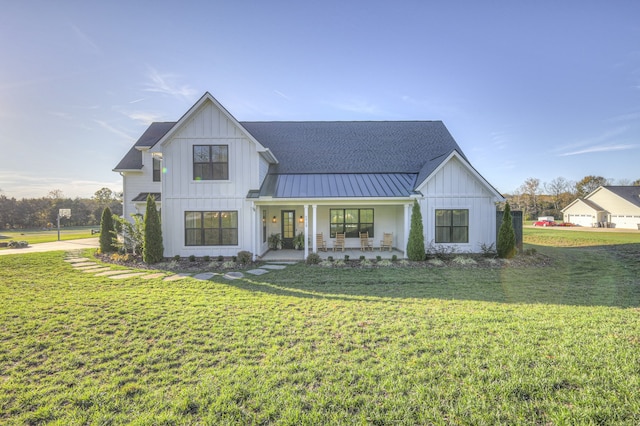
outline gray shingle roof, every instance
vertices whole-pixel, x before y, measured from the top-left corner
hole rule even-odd
[[[466,160],[463,152],[441,121],[360,121],[334,122],[239,122],[251,135],[274,154],[280,163],[270,166],[269,173],[259,192],[251,190],[247,197],[268,196],[288,198],[314,197],[406,197],[411,194],[415,186],[423,180],[455,149]],[[114,170],[134,170],[142,168],[140,147],[152,147],[174,126],[174,122],[152,123]]]
[[[441,121],[371,121],[367,122],[241,122],[242,126],[248,131],[264,146],[270,149],[280,163],[271,167],[269,173],[418,173],[427,162],[437,157],[443,158],[455,149],[464,157],[462,151]]]
[[[155,145],[173,126],[176,122],[153,122],[147,129],[113,170],[115,171],[124,170],[138,170],[142,168],[142,152],[137,148],[149,148]]]

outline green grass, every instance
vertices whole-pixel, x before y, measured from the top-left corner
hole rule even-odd
[[[118,281],[74,271],[60,252],[0,257],[0,411],[0,423],[13,424],[402,424],[639,424],[640,418],[640,272],[638,243],[603,247],[561,248],[534,246],[542,254],[531,259],[554,259],[551,265],[508,266],[503,268],[449,267],[358,269],[332,269],[296,265],[247,280],[213,282],[188,279],[172,282],[134,278]]]
[[[11,240],[20,241],[26,241],[30,244],[33,244],[58,241],[58,232],[56,227],[50,230],[34,229],[17,230],[13,231],[4,230],[0,230],[0,242],[7,242]],[[96,231],[100,227],[75,227],[71,228],[61,228],[60,235],[60,240],[71,240],[96,237],[98,235],[92,235],[90,230],[95,229]]]
[[[559,247],[574,247],[597,246],[627,244],[640,244],[640,232],[636,231],[622,231],[618,230],[609,232],[598,230],[564,229],[550,228],[524,228],[524,242],[539,245]]]

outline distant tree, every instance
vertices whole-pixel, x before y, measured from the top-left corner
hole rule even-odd
[[[512,258],[516,253],[516,240],[515,231],[513,227],[512,218],[510,207],[508,202],[506,202],[504,211],[502,223],[499,229],[497,243],[497,253],[500,258]]]
[[[53,200],[57,200],[65,198],[64,197],[63,191],[59,189],[55,189],[50,191],[49,192],[47,196],[47,197]]]
[[[521,185],[520,190],[522,197],[526,200],[519,206],[523,209],[523,213],[530,218],[535,218],[538,214],[540,210],[539,200],[538,198],[540,194],[540,180],[536,178],[530,177]]]
[[[102,214],[101,220],[100,237],[99,236],[100,249],[102,253],[108,253],[116,251],[115,236],[113,219],[111,210],[107,207],[105,207]]]
[[[585,177],[576,183],[576,197],[583,198],[587,195],[592,192],[596,189],[601,186],[605,186],[610,185],[610,180],[600,176],[589,175]]]
[[[574,185],[563,177],[558,177],[549,182],[544,184],[545,192],[551,197],[551,201],[553,205],[553,209],[558,212],[573,200],[572,187]]]
[[[112,190],[106,187],[104,187],[94,193],[93,199],[101,206],[105,206],[110,204],[114,199],[114,194]]]
[[[640,186],[640,179],[638,179],[632,182],[632,186]]]
[[[160,219],[157,211],[154,197],[148,194],[146,204],[146,213],[144,219],[144,236],[143,259],[145,262],[150,264],[159,262],[163,260],[163,243]]]
[[[411,219],[411,224],[407,248],[407,256],[409,260],[416,261],[421,261],[425,259],[425,255],[424,236],[422,216],[419,204],[416,199],[414,201]]]

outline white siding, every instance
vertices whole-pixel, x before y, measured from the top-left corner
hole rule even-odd
[[[144,192],[162,192],[162,186],[161,182],[153,182],[153,162],[151,154],[146,151],[142,151],[142,160],[143,166],[140,172],[127,172],[123,173],[123,217],[131,221],[131,215],[137,213],[144,214],[145,210],[146,202],[133,202],[132,199]]]
[[[457,252],[480,252],[482,243],[488,245],[495,244],[496,234],[496,211],[494,196],[480,180],[474,176],[464,164],[453,156],[449,161],[425,182],[419,189],[424,196],[419,202],[423,218],[425,237],[425,245],[433,244],[435,240],[435,209],[469,209],[469,241],[465,244],[449,244],[455,247]]]
[[[245,137],[239,128],[211,103],[205,103],[199,110],[195,111],[190,118],[163,147],[162,151],[166,172],[163,177],[162,205],[163,211],[163,237],[165,248],[165,256],[212,255],[235,255],[240,250],[252,250],[252,232],[255,227],[252,217],[251,202],[245,201],[248,191],[259,187],[259,157],[255,144]],[[185,246],[184,225],[184,211],[238,211],[238,246]],[[193,145],[228,145],[229,179],[224,181],[194,181],[193,176]]]

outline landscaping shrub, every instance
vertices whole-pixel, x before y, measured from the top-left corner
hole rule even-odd
[[[181,259],[180,255],[176,255],[172,258],[176,261],[179,261]]]
[[[217,261],[219,262],[223,262],[224,260],[224,256],[220,255],[217,257]]]
[[[376,261],[379,262],[382,260],[382,257],[379,255],[376,256]]]
[[[395,254],[393,254],[391,260],[392,262],[396,262],[398,259],[397,255]]]
[[[210,257],[209,255],[205,255],[204,257],[203,255],[203,261],[208,262],[206,263],[210,262]]]
[[[365,256],[364,255],[360,255],[359,260],[361,261],[365,260]]]
[[[509,203],[507,202],[505,206],[502,223],[498,232],[497,247],[497,253],[499,258],[512,258],[516,253],[516,237],[512,222],[512,216],[511,216]]]
[[[105,207],[102,213],[101,219],[101,223],[99,241],[100,249],[101,253],[110,253],[116,251],[117,247],[115,241],[115,232],[112,213],[109,207]]]
[[[307,264],[314,265],[318,264],[321,262],[321,258],[319,254],[317,253],[310,253],[307,258],[306,261]]]
[[[243,264],[241,265],[246,265],[252,262],[252,253],[251,253],[247,251],[239,251],[236,258],[238,263]]]
[[[192,256],[191,254],[188,258],[190,262],[195,262],[196,260],[196,256],[192,254]]]
[[[146,203],[146,213],[144,219],[144,235],[143,258],[144,262],[150,264],[158,263],[163,260],[163,254],[164,250],[163,245],[163,241],[160,220],[156,207],[154,196],[148,195]]]
[[[421,261],[425,259],[424,235],[422,217],[419,204],[418,204],[417,200],[414,200],[411,219],[411,224],[407,249],[407,257],[413,261]]]

